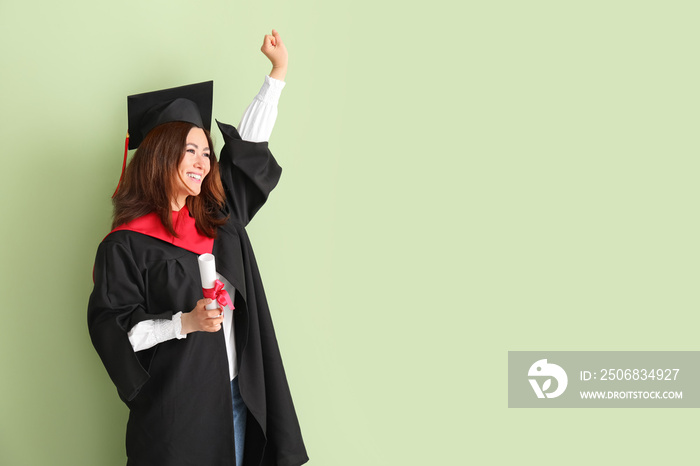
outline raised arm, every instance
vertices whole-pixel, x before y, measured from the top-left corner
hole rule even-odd
[[[265,35],[261,51],[270,60],[272,67],[270,74],[265,77],[265,81],[259,92],[248,107],[245,112],[238,127],[238,131],[243,141],[256,142],[264,142],[269,140],[278,114],[277,106],[282,90],[285,85],[284,79],[286,75],[288,62],[288,55],[287,50],[277,31],[273,29],[272,35]]]

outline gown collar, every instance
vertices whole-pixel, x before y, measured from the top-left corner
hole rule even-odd
[[[179,211],[172,211],[172,218],[173,226],[177,236],[171,235],[162,223],[158,215],[154,212],[152,212],[115,228],[112,232],[124,230],[133,231],[147,235],[170,243],[176,246],[197,254],[212,253],[214,240],[202,234],[196,229],[195,220],[189,213],[187,206],[185,206]]]

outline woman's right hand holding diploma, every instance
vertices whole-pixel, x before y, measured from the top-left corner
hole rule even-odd
[[[216,332],[220,330],[223,322],[223,310],[219,308],[211,310],[206,310],[206,305],[211,303],[213,300],[209,298],[203,298],[198,301],[195,307],[191,312],[182,314],[181,319],[182,328],[180,332],[184,335],[197,331]]]

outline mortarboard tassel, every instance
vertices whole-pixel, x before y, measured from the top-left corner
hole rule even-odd
[[[117,193],[125,172],[129,142],[129,133],[127,132],[125,140],[125,142],[123,164],[119,181],[114,193],[111,198],[115,197]]]

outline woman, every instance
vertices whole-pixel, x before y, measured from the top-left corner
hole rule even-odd
[[[240,136],[235,128],[218,122],[225,144],[217,161],[208,131],[211,117],[211,82],[129,97],[129,148],[138,148],[115,193],[114,229],[98,247],[94,272],[95,286],[88,305],[88,323],[91,339],[121,397],[130,409],[126,442],[128,465],[299,465],[308,461],[282,364],[262,284],[245,227],[276,185],[282,171],[267,147],[287,66],[287,51],[276,30],[265,38],[261,49],[274,67],[242,119]],[[204,307],[212,301],[203,298],[197,259],[202,253],[214,253],[218,275],[233,303],[211,311]]]

